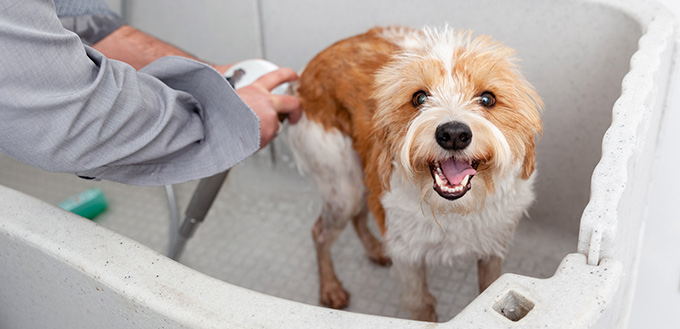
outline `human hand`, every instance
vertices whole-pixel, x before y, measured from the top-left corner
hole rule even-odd
[[[281,125],[279,121],[279,115],[287,117],[290,124],[295,124],[300,118],[301,114],[300,103],[296,96],[284,95],[275,95],[270,93],[272,89],[285,82],[290,82],[297,79],[297,74],[291,68],[281,68],[261,76],[253,83],[235,90],[243,101],[253,110],[260,120],[260,148],[264,147],[277,136]]]

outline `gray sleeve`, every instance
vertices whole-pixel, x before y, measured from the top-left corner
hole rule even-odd
[[[259,122],[257,116],[243,103],[221,75],[207,65],[179,57],[162,58],[138,72],[125,63],[107,59],[97,51],[83,45],[76,35],[65,30],[56,16],[54,5],[51,0],[5,0],[0,5],[0,75],[0,151],[22,161],[50,171],[66,172],[88,177],[142,185],[160,185],[192,180],[224,171],[253,153],[259,148]]]

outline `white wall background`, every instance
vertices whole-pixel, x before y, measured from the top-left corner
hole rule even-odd
[[[260,24],[258,10],[258,0],[200,0],[196,1],[178,0],[146,0],[142,1],[128,0],[105,0],[111,8],[121,14],[127,23],[155,37],[174,45],[191,54],[203,60],[218,64],[226,64],[250,58],[258,58],[263,56],[260,39]]]
[[[105,0],[105,1],[109,6],[109,7],[115,11],[120,14],[122,12],[121,8],[122,10],[123,2],[126,0]]]

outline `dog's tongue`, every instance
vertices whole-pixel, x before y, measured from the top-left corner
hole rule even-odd
[[[453,157],[444,161],[440,164],[442,171],[451,185],[455,186],[460,184],[464,177],[468,175],[474,175],[477,171],[469,165],[466,161],[457,159]]]

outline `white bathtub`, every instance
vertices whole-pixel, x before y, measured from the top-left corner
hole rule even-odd
[[[132,239],[143,240],[132,233],[129,238],[14,190],[22,190],[53,203],[35,184],[49,184],[76,191],[82,183],[75,178],[46,174],[38,181],[14,181],[13,164],[4,166],[0,174],[0,190],[0,328],[321,328],[433,328],[544,328],[625,328],[631,309],[639,253],[660,124],[671,81],[678,81],[679,31],[673,17],[654,2],[601,0],[593,1],[400,1],[356,0],[337,2],[290,0],[224,1],[210,6],[235,6],[243,17],[223,21],[218,36],[243,25],[251,43],[238,51],[250,57],[262,56],[281,65],[301,68],[315,53],[339,39],[376,25],[403,24],[414,26],[445,23],[491,35],[518,50],[522,67],[545,101],[545,133],[538,150],[537,200],[518,244],[525,245],[535,237],[537,253],[510,257],[563,259],[560,264],[548,264],[556,273],[547,280],[540,273],[506,274],[457,314],[441,317],[450,321],[432,325],[396,318],[332,310],[270,296],[224,282],[159,255],[154,241],[144,245]],[[177,24],[178,9],[152,1],[126,2],[125,13],[131,23],[188,49],[197,40],[195,31],[168,28]],[[303,227],[311,227],[315,215],[313,191],[301,186],[302,197],[312,210],[299,212],[304,219]],[[498,311],[509,306],[522,306],[527,310],[519,321],[509,320]],[[545,236],[574,237],[570,249],[555,248]],[[212,21],[195,19],[208,9],[196,9],[193,28],[211,30]],[[129,212],[124,216],[166,206],[162,200]],[[214,62],[216,45],[196,54]],[[247,166],[259,166],[262,155],[241,168],[242,177],[251,174]],[[287,201],[282,195],[262,193],[269,203]],[[159,11],[169,13],[154,21],[147,18]],[[186,256],[197,259],[202,255],[189,252]],[[239,185],[239,175],[228,183]],[[309,285],[315,286],[313,268]],[[280,156],[285,157],[285,145],[281,145]],[[111,189],[136,189],[112,185]],[[273,169],[270,178],[280,172]],[[296,178],[295,184],[306,184]]]

